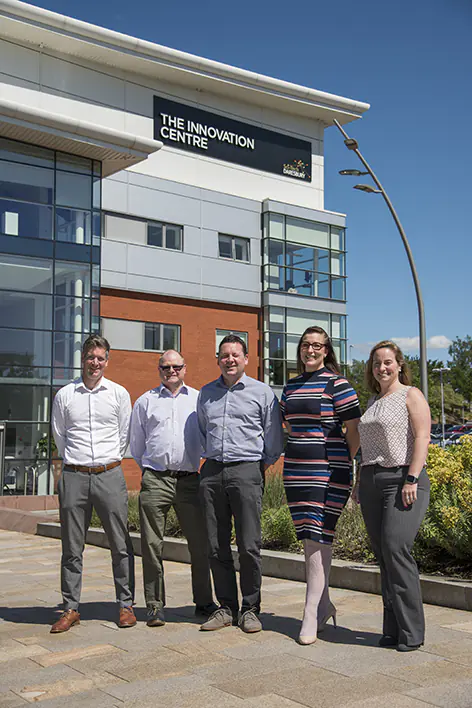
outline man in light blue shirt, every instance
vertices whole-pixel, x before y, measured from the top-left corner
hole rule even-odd
[[[203,387],[198,398],[197,413],[203,448],[203,456],[207,459],[201,470],[200,493],[203,501],[209,537],[211,567],[217,596],[220,606],[202,626],[202,630],[216,630],[232,624],[238,619],[239,605],[235,571],[230,547],[233,518],[239,554],[242,603],[238,624],[244,632],[257,632],[263,628],[259,619],[261,587],[261,525],[260,520],[265,469],[278,460],[283,448],[283,438],[281,417],[277,398],[268,386],[244,374],[248,361],[246,343],[236,335],[229,335],[221,341],[218,356],[221,377]]]
[[[160,357],[159,366],[161,385],[145,393],[136,401],[131,418],[130,439],[131,454],[143,471],[142,483],[139,501],[145,601],[148,609],[147,626],[161,626],[165,624],[164,608],[165,602],[164,572],[162,558],[166,517],[172,505],[175,509],[182,531],[187,540],[191,559],[193,598],[196,605],[196,614],[207,617],[217,608],[212,598],[206,527],[199,495],[199,468],[201,456],[201,447],[196,412],[198,391],[184,384],[186,369],[185,361],[179,353],[169,349]]]

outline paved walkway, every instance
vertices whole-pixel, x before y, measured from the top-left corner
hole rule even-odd
[[[428,638],[422,651],[406,654],[376,647],[379,636],[381,605],[379,597],[343,590],[333,590],[340,627],[327,629],[315,645],[303,648],[295,642],[303,606],[304,584],[268,578],[264,579],[264,632],[249,636],[234,627],[207,634],[199,633],[192,607],[187,605],[190,591],[189,566],[168,562],[166,568],[168,594],[168,623],[162,628],[146,628],[143,608],[136,610],[140,622],[134,629],[117,629],[108,551],[92,547],[86,549],[81,625],[62,635],[49,635],[49,627],[58,613],[60,545],[59,541],[0,530],[0,708],[14,708],[40,700],[42,708],[76,707],[171,708],[284,708],[348,706],[352,708],[420,708],[429,705],[459,708],[472,706],[472,616],[467,612],[427,606]],[[138,558],[137,601],[142,599],[142,582]]]

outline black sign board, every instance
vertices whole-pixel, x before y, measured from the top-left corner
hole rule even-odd
[[[154,96],[154,139],[162,141],[166,145],[230,162],[308,182],[311,182],[311,144],[305,141],[176,102]]]

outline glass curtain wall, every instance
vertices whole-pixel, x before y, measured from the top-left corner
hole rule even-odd
[[[54,492],[53,469],[60,469],[50,433],[50,416],[52,399],[57,389],[80,374],[81,343],[88,333],[99,330],[100,249],[101,227],[101,164],[89,159],[0,138],[0,420],[6,420],[6,443],[2,494],[45,494]]]
[[[320,326],[330,335],[339,364],[344,365],[347,361],[346,316],[322,312],[301,310],[271,306],[264,308],[264,381],[271,386],[283,386],[289,379],[298,375],[296,353],[298,341],[305,329],[311,326]]]
[[[267,212],[264,217],[263,262],[263,290],[274,290],[311,297],[346,301],[345,275],[345,258],[344,229],[324,224]]]

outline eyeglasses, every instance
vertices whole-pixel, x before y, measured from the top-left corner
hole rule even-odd
[[[301,350],[304,351],[309,351],[311,347],[314,351],[319,351],[324,348],[326,344],[317,343],[313,343],[303,342],[301,345]]]
[[[177,373],[178,373],[183,369],[185,365],[161,365],[163,366],[159,366],[160,370],[164,372],[164,373],[168,373],[172,369]]]

